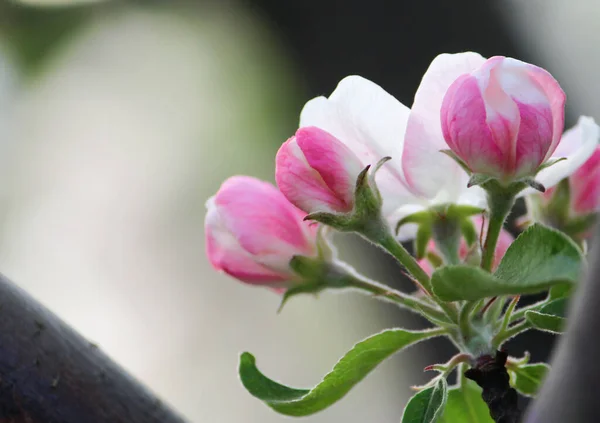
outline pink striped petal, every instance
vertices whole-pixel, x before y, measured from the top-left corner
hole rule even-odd
[[[357,157],[343,143],[327,132],[315,127],[307,127],[299,129],[296,133],[296,140],[309,166],[317,172],[329,191],[344,205],[336,211],[349,211],[353,208],[354,200],[354,191],[358,175],[363,170],[363,166]]]
[[[595,122],[593,118],[583,116],[579,118],[577,125],[565,132],[560,141],[558,146],[554,152],[552,158],[566,158],[566,159],[544,169],[537,174],[535,179],[541,183],[547,188],[554,186],[563,179],[571,175],[584,164],[587,159],[593,154],[598,144],[600,137],[600,128]],[[528,190],[521,195],[533,193],[533,191]]]
[[[373,165],[387,155],[393,159],[380,169],[375,179],[384,199],[383,210],[386,215],[392,212],[401,205],[415,200],[404,182],[401,165],[401,159],[403,140],[409,109],[376,84],[358,76],[348,76],[341,81],[329,98],[318,97],[309,101],[302,110],[299,127],[315,126],[328,132],[346,145],[359,159],[363,165]]]
[[[436,57],[427,70],[417,91],[408,121],[404,143],[404,150],[402,158],[402,164],[406,181],[414,193],[427,198],[433,198],[441,191],[457,186],[466,188],[468,177],[456,163],[438,151],[448,148],[445,142],[440,122],[440,113],[444,96],[451,84],[461,75],[469,73],[485,62],[484,58],[477,53],[467,52],[456,54],[443,54]]]
[[[214,268],[227,274],[245,283],[265,285],[281,283],[293,277],[291,271],[288,273],[276,272],[259,263],[256,262],[253,256],[243,249],[235,238],[227,229],[219,217],[215,208],[209,207],[207,214],[205,226],[206,248],[207,257]]]
[[[214,202],[225,225],[239,243],[244,250],[266,262],[272,267],[286,268],[292,256],[297,254],[311,255],[315,252],[314,239],[310,234],[307,224],[301,220],[306,214],[295,207],[272,185],[254,178],[242,176],[234,176],[225,181],[214,198]]]
[[[343,212],[351,210],[353,205],[352,198],[348,199],[344,196],[339,197],[329,187],[318,171],[310,166],[304,153],[298,144],[297,137],[292,137],[281,146],[276,157],[276,182],[283,195],[294,205],[307,213],[319,211],[334,212]]]
[[[496,114],[495,119],[489,123],[483,96],[476,77],[465,75],[458,78],[448,91],[443,103],[441,111],[441,119],[444,136],[449,146],[469,167],[474,172],[479,172],[497,175],[499,178],[504,172],[504,167],[503,153],[496,139],[510,134],[510,126],[501,114]]]
[[[583,215],[600,211],[600,147],[597,147],[595,151],[592,155],[569,179],[571,194],[571,199],[572,209],[576,215]]]

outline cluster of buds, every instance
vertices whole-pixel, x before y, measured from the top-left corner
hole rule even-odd
[[[394,229],[401,220],[411,222],[410,216],[450,204],[490,210],[484,187],[495,184],[505,187],[518,184],[531,186],[547,193],[537,195],[528,190],[533,218],[564,230],[570,225],[584,226],[586,234],[600,203],[598,154],[591,155],[597,147],[598,128],[591,118],[582,118],[576,127],[563,134],[565,94],[556,81],[546,70],[505,56],[486,60],[474,52],[437,56],[424,76],[410,110],[374,83],[357,76],[344,78],[329,98],[318,97],[308,102],[301,114],[300,128],[277,152],[275,178],[279,191],[267,183],[244,177],[232,177],[207,204],[206,232],[208,257],[215,267],[244,282],[281,287],[287,282],[296,285],[301,278],[290,269],[289,262],[296,255],[316,257],[316,223],[308,224],[305,218],[342,230],[361,232],[369,238],[380,237],[384,226]],[[418,224],[402,225],[395,237],[402,242],[418,236]],[[381,159],[392,157],[385,165]]]
[[[592,118],[584,117],[563,135],[565,94],[556,80],[544,69],[507,57],[487,58],[471,52],[437,56],[426,71],[410,109],[372,82],[358,76],[345,77],[330,96],[311,99],[301,112],[299,130],[279,147],[276,158],[275,178],[277,186],[250,177],[235,176],[224,182],[214,197],[208,200],[205,224],[207,257],[215,268],[245,283],[262,286],[283,295],[281,304],[294,295],[349,287],[395,303],[428,319],[435,327],[422,333],[396,329],[378,334],[356,345],[314,391],[287,388],[260,374],[250,353],[241,356],[240,377],[246,388],[276,411],[293,416],[312,414],[338,400],[382,359],[411,343],[441,334],[450,338],[460,353],[446,364],[428,367],[441,373],[407,404],[402,423],[438,421],[445,407],[454,410],[473,400],[447,394],[446,378],[456,366],[471,366],[464,375],[483,388],[483,397],[497,422],[518,414],[516,391],[509,384],[509,373],[518,392],[533,396],[535,389],[530,382],[548,369],[544,364],[531,365],[497,352],[508,339],[532,328],[555,332],[562,330],[565,302],[583,267],[584,243],[600,209],[600,129]],[[419,288],[412,294],[402,293],[366,278],[337,258],[331,235],[337,232],[354,232],[390,253]],[[529,212],[523,222],[533,226],[515,239],[503,226],[518,197],[525,197]],[[516,309],[520,296],[550,290],[547,299],[529,308]],[[508,400],[501,406],[489,396],[499,379]],[[473,392],[459,376],[460,396]],[[413,255],[401,242],[414,241]],[[476,421],[490,421],[486,414]]]

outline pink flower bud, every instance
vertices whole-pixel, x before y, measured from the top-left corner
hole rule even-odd
[[[461,76],[451,85],[444,97],[441,110],[441,120],[443,136],[451,150],[468,165],[472,172],[488,175],[507,182],[535,175],[540,165],[550,158],[557,147],[563,130],[565,94],[555,79],[546,70],[514,59],[502,57],[492,57],[477,69]]]
[[[497,243],[494,257],[493,270],[499,265],[506,252],[514,240],[514,238],[511,233],[504,229],[501,230]],[[482,242],[484,242],[487,232],[487,221],[484,221],[481,216],[476,216],[472,218],[473,223]],[[479,240],[475,246],[469,247],[464,239],[461,239],[459,249],[459,256],[462,261],[466,260],[473,248],[478,248]],[[434,270],[435,270],[427,258],[419,260],[419,264],[423,270],[431,276]],[[427,246],[427,251],[433,253],[440,254],[434,241],[432,239]],[[483,235],[481,235],[482,229],[483,231]]]
[[[360,161],[349,148],[331,134],[316,127],[302,127],[296,132],[295,136],[286,141],[278,151],[276,159],[276,181],[279,188],[288,200],[299,208],[308,213],[319,211],[332,213],[337,212],[348,212],[352,210],[354,205],[354,193],[357,177],[363,168]]]
[[[569,179],[571,210],[575,216],[580,216],[600,211],[600,145],[592,155]]]
[[[206,248],[208,259],[214,267],[245,283],[278,287],[284,286],[284,282],[296,280],[298,276],[290,269],[289,264],[292,257],[296,255],[312,256],[316,254],[316,231],[313,225],[303,221],[304,213],[295,207],[272,185],[254,178],[245,176],[234,176],[225,181],[217,193],[207,201],[207,214],[205,220]]]

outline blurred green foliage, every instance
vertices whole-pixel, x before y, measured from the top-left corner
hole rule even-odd
[[[0,35],[7,51],[11,54],[26,76],[36,72],[45,61],[49,54],[69,40],[76,31],[83,26],[88,19],[100,9],[106,9],[107,5],[101,4],[94,4],[90,5],[82,4],[65,7],[43,7],[26,5],[10,1],[2,1],[0,5]]]

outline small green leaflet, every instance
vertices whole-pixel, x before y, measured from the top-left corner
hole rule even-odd
[[[490,415],[488,407],[484,402],[481,396],[481,389],[472,381],[464,379],[462,387],[454,387],[448,390],[448,397],[443,415],[439,423],[494,423]]]
[[[239,373],[242,384],[251,394],[264,402],[279,413],[290,416],[306,416],[325,409],[340,399],[346,394],[381,362],[396,352],[410,345],[425,339],[440,335],[440,330],[420,331],[410,331],[399,329],[390,329],[370,337],[356,344],[345,356],[340,359],[331,372],[327,374],[319,384],[311,389],[298,389],[287,387],[268,378],[257,369],[254,356],[247,352],[242,354],[240,358]]]
[[[433,423],[437,422],[443,413],[448,395],[447,390],[447,383],[445,378],[441,377],[435,385],[423,390],[412,397],[406,405],[402,418],[402,423]]]
[[[555,286],[574,284],[580,279],[583,263],[583,257],[578,247],[565,234],[536,223],[520,235],[509,248],[494,274],[488,273],[478,267],[463,265],[447,266],[439,269],[432,275],[432,284],[434,292],[441,300],[448,301],[466,300],[472,301],[487,297],[503,295],[515,295],[537,293]]]
[[[537,329],[557,334],[563,333],[562,332],[566,322],[565,316],[566,314],[567,298],[562,298],[557,300],[551,301],[543,306],[537,311],[529,311],[525,313],[526,319]]]
[[[550,368],[546,363],[536,363],[534,364],[528,364],[517,367],[516,366],[509,369],[510,373],[511,373],[512,385],[518,392],[526,396],[535,396],[540,388],[543,381]]]

